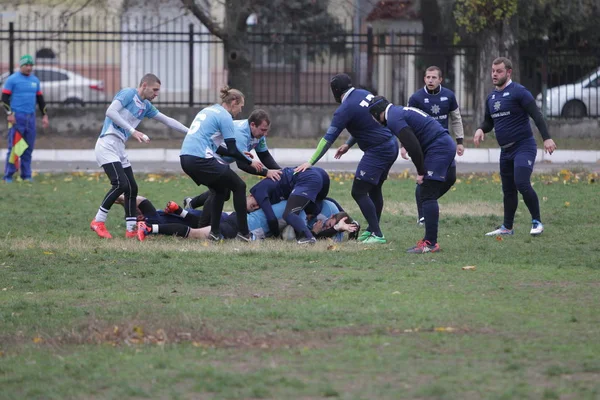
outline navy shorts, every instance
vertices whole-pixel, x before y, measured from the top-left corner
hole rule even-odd
[[[533,171],[534,166],[537,153],[537,145],[533,137],[528,138],[517,142],[510,147],[501,149],[500,158],[500,170],[501,174],[514,174],[514,169],[523,167]]]
[[[313,202],[315,202],[318,196],[324,188],[323,173],[316,168],[310,168],[300,173],[295,178],[295,184],[290,196],[301,196]],[[328,178],[327,180],[327,186],[329,183]],[[324,198],[327,194],[325,192]]]
[[[456,144],[450,135],[445,134],[437,138],[429,145],[424,153],[424,164],[426,172],[424,179],[439,181],[445,181],[449,168],[455,166]]]
[[[355,175],[355,179],[367,182],[376,185],[380,184],[387,179],[389,171],[398,157],[399,151],[398,141],[394,135],[389,141],[367,150],[364,154],[357,167]]]

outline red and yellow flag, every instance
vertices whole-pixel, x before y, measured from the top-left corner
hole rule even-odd
[[[9,163],[14,164],[17,170],[19,167],[19,158],[25,151],[29,147],[28,145],[22,136],[19,131],[15,131],[13,138],[12,149],[9,158]]]

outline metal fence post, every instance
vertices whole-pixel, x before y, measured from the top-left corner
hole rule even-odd
[[[548,85],[548,66],[549,38],[546,34],[543,38],[543,55],[541,75],[542,83],[541,87],[542,97],[542,114],[546,119],[548,115],[547,93]]]
[[[371,91],[375,89],[374,82],[373,72],[374,54],[374,42],[373,29],[370,24],[367,28],[367,84]]]
[[[194,25],[190,23],[189,26],[189,66],[188,64],[189,72],[189,104],[188,102],[189,107],[194,107]]]
[[[14,22],[10,22],[9,25],[9,72],[11,75],[14,71],[14,66],[15,62],[14,55],[14,47],[15,43],[14,32]]]

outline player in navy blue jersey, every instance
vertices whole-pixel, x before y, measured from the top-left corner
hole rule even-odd
[[[332,92],[336,101],[341,104],[335,112],[331,123],[325,135],[320,141],[315,152],[309,161],[297,167],[295,171],[304,171],[316,163],[328,150],[343,130],[347,129],[351,136],[349,140],[337,150],[335,158],[340,158],[356,142],[364,154],[357,167],[351,193],[368,223],[368,227],[358,239],[364,243],[385,244],[386,240],[380,228],[380,220],[384,203],[382,188],[390,169],[397,158],[399,150],[398,142],[389,129],[375,122],[368,111],[369,102],[374,96],[366,90],[354,88],[349,76],[345,74],[338,74],[332,78],[330,84]]]
[[[295,173],[293,168],[283,168],[280,181],[264,179],[251,188],[250,192],[266,216],[270,231],[273,236],[279,236],[279,230],[278,219],[272,209],[272,205],[287,199],[287,204],[283,214],[283,219],[295,229],[297,235],[304,236],[297,242],[301,244],[315,244],[316,239],[308,227],[305,218],[300,217],[300,213],[304,211],[308,214],[319,215],[321,202],[326,198],[329,191],[330,182],[329,175],[322,168],[313,168]]]
[[[488,96],[485,105],[485,114],[484,121],[476,131],[474,137],[474,142],[477,147],[484,138],[486,133],[494,129],[498,143],[501,149],[499,165],[502,184],[504,209],[504,218],[503,225],[485,235],[487,236],[508,235],[514,234],[513,225],[518,203],[518,194],[520,192],[532,218],[532,227],[529,233],[534,236],[540,235],[544,229],[540,216],[539,200],[536,193],[531,184],[531,176],[534,167],[537,149],[530,123],[529,118],[533,119],[543,139],[544,150],[551,155],[556,148],[555,142],[551,139],[544,119],[531,93],[523,86],[511,81],[512,63],[508,58],[500,57],[493,61],[492,68],[492,81],[496,89]]]
[[[440,125],[436,120],[418,108],[395,106],[382,96],[377,96],[370,101],[369,111],[375,120],[388,127],[406,148],[417,170],[417,182],[421,187],[421,193],[423,212],[425,219],[425,237],[407,251],[411,253],[417,253],[438,252],[440,248],[437,242],[439,214],[438,199],[446,193],[454,183],[456,178],[456,170],[454,162],[456,147],[447,130]]]
[[[458,103],[454,92],[442,86],[442,72],[440,68],[436,66],[430,66],[425,70],[424,80],[425,86],[413,94],[409,99],[408,106],[418,108],[426,112],[441,124],[444,128],[449,129],[449,119],[451,122],[451,129],[455,136],[456,140],[456,154],[461,157],[464,153],[464,131]],[[415,196],[418,214],[418,224],[424,225],[424,218],[422,214],[422,203],[420,197],[420,185],[416,185]],[[401,148],[401,156],[405,159],[407,159],[405,147]]]

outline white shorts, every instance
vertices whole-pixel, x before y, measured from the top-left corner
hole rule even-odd
[[[124,168],[130,167],[131,163],[129,162],[127,154],[125,150],[125,143],[118,137],[110,134],[103,137],[99,137],[95,146],[95,152],[96,160],[99,166],[111,163],[120,162]]]

